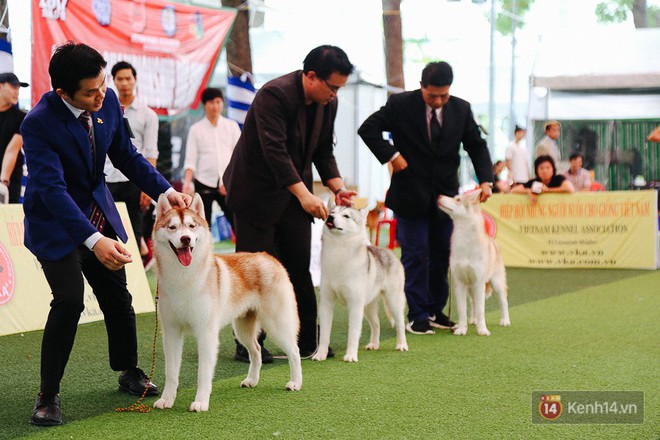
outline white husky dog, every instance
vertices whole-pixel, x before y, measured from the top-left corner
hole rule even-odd
[[[379,349],[380,327],[378,312],[379,297],[383,296],[385,303],[385,310],[392,325],[396,327],[396,351],[408,351],[408,346],[406,340],[404,322],[405,297],[404,290],[404,272],[402,264],[392,251],[369,245],[366,227],[366,211],[344,206],[333,206],[331,202],[331,210],[323,228],[321,255],[321,279],[319,305],[319,315],[320,333],[318,350],[312,359],[318,361],[325,360],[327,356],[333,316],[334,303],[337,298],[348,306],[348,338],[346,354],[343,359],[346,362],[357,362],[359,341],[365,314],[371,328],[371,338],[365,349],[374,350]]]
[[[441,195],[438,199],[438,207],[452,218],[454,227],[451,239],[450,264],[452,279],[455,283],[455,294],[458,313],[458,323],[454,330],[455,335],[465,335],[467,331],[467,295],[471,297],[471,315],[470,324],[475,324],[479,335],[491,335],[485,323],[485,299],[491,295],[493,287],[499,295],[501,317],[500,326],[510,326],[508,309],[506,276],[504,264],[497,243],[486,233],[479,203],[480,190],[471,193],[460,195],[453,198]]]
[[[190,411],[207,411],[219,346],[219,330],[232,322],[236,338],[249,350],[250,364],[247,376],[241,383],[241,387],[254,387],[258,384],[262,360],[257,338],[262,327],[270,337],[287,354],[290,368],[290,380],[286,385],[286,390],[300,390],[302,383],[302,372],[297,340],[299,325],[295,295],[286,270],[276,259],[265,253],[239,253],[231,255],[213,255],[211,234],[204,216],[203,202],[197,193],[188,209],[172,207],[165,196],[161,195],[158,201],[153,237],[157,271],[159,316],[162,322],[166,380],[161,398],[154,403],[154,408],[171,408],[176,398],[182,354],[184,331],[191,331],[198,343],[198,387],[194,402],[190,406]]]

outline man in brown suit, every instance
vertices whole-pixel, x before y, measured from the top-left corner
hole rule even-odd
[[[310,357],[317,348],[317,303],[310,272],[311,224],[314,218],[326,219],[328,215],[326,204],[313,193],[312,162],[323,182],[335,195],[337,204],[348,203],[355,192],[346,190],[338,169],[333,152],[334,123],[337,110],[337,93],[346,83],[354,68],[344,51],[337,47],[325,45],[313,49],[303,61],[303,70],[295,71],[266,83],[258,92],[247,114],[243,131],[223,178],[227,192],[226,202],[234,214],[236,242],[236,250],[251,252],[265,251],[279,259],[288,271],[295,291],[300,321],[299,347],[302,357]],[[243,346],[237,346],[236,360],[244,360],[247,356]]]

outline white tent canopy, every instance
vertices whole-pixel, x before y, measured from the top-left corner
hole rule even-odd
[[[529,118],[533,120],[552,119],[643,119],[660,118],[660,58],[656,55],[660,44],[660,29],[642,29],[621,33],[586,34],[579,40],[560,38],[544,39],[541,43],[530,79]]]

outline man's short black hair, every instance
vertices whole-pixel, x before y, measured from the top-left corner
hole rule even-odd
[[[322,45],[309,52],[303,62],[303,72],[307,73],[313,70],[320,79],[327,79],[335,72],[344,76],[349,76],[354,71],[355,67],[349,60],[346,53],[339,47],[328,45]]]
[[[80,84],[81,80],[92,78],[96,78],[103,70],[107,64],[101,54],[90,46],[80,43],[75,43],[70,41],[57,47],[52,56],[49,65],[49,73],[53,90],[62,89],[68,96],[73,97],[80,88]]]
[[[218,88],[207,88],[202,91],[201,98],[202,103],[204,104],[207,102],[217,98],[221,98],[224,102],[224,99],[222,91]]]
[[[425,88],[429,86],[442,87],[451,85],[453,81],[453,71],[451,66],[447,62],[441,61],[443,62],[431,62],[426,65],[422,72],[421,81],[421,85]]]
[[[125,61],[119,61],[113,66],[111,70],[111,74],[113,78],[114,79],[118,72],[118,71],[126,69],[130,69],[132,72],[134,78],[137,78],[137,76],[135,68],[129,63]]]
[[[569,158],[569,161],[571,161],[579,157],[580,158],[584,159],[583,155],[582,153],[578,151],[573,151],[575,152],[572,152]]]
[[[527,130],[523,127],[521,127],[517,125],[515,125],[514,132],[514,134],[520,131],[524,131]]]

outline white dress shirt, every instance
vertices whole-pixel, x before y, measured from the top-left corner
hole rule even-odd
[[[241,134],[239,126],[236,121],[220,116],[215,126],[205,117],[191,126],[187,137],[184,170],[192,170],[194,178],[203,184],[210,187],[219,187],[223,185],[222,176],[228,165],[237,142]]]
[[[155,111],[150,108],[145,104],[142,104],[136,96],[133,101],[129,106],[124,108],[124,115],[128,120],[132,131],[135,136],[131,141],[136,148],[145,158],[156,160],[159,154],[157,142],[158,142],[158,117]],[[109,158],[106,157],[104,172],[106,175],[106,182],[111,183],[127,182],[129,179],[113,166]]]

